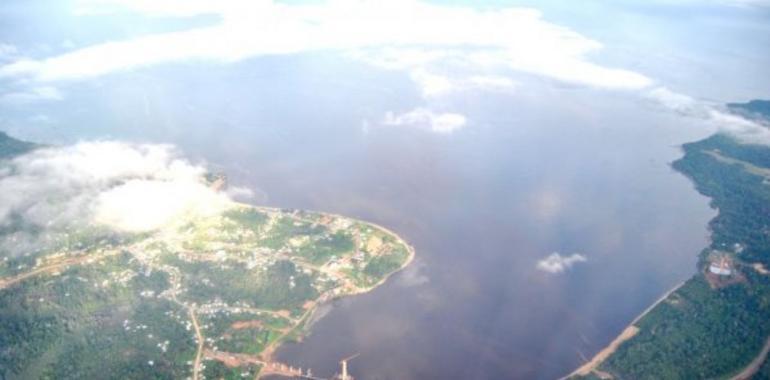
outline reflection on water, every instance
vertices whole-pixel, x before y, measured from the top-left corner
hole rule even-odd
[[[564,88],[534,81],[515,94],[466,93],[434,105],[469,116],[469,126],[447,136],[416,128],[379,126],[377,120],[387,111],[406,111],[422,101],[406,78],[351,68],[333,68],[324,60],[288,59],[272,62],[268,59],[225,72],[209,70],[205,76],[157,70],[151,76],[116,80],[88,91],[91,122],[71,131],[76,137],[105,136],[94,124],[112,125],[109,136],[177,143],[187,152],[226,169],[233,183],[257,189],[257,203],[340,213],[376,222],[396,231],[415,246],[418,255],[414,264],[371,293],[337,301],[302,343],[286,345],[278,354],[280,360],[312,369],[318,375],[331,376],[341,358],[360,353],[349,365],[357,379],[550,379],[563,375],[598,350],[662,292],[693,273],[696,255],[706,238],[706,221],[714,214],[686,180],[667,165],[681,154],[675,146],[708,133],[623,94]],[[587,259],[561,274],[547,273],[536,269],[537,261],[554,252],[583,254]],[[70,124],[78,124],[77,107],[69,107],[60,117],[72,110]]]
[[[394,229],[415,245],[419,258],[410,268],[370,294],[340,301],[315,326],[303,343],[286,345],[279,353],[279,359],[314,369],[315,374],[330,375],[337,369],[337,361],[353,353],[362,353],[350,365],[359,379],[487,379],[502,378],[551,379],[565,374],[599,349],[661,293],[692,273],[697,253],[706,240],[705,224],[713,213],[685,179],[666,165],[680,154],[672,145],[697,137],[697,131],[676,128],[673,119],[656,116],[628,99],[597,106],[573,94],[574,103],[567,107],[517,99],[473,106],[479,123],[451,136],[401,129],[375,129],[362,136],[352,131],[326,136],[309,126],[293,133],[314,135],[319,141],[302,145],[302,153],[265,165],[255,165],[251,180],[267,194],[268,203],[338,212],[375,221]],[[536,262],[556,250],[565,254],[582,253],[588,260],[559,275],[536,270]],[[328,150],[325,141],[335,141],[339,146]]]

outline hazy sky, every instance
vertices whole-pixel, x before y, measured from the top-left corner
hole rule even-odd
[[[390,302],[360,303],[358,330],[388,339],[366,339],[371,350],[386,347],[376,364],[386,368],[404,355],[432,370],[449,371],[478,344],[501,349],[476,350],[501,368],[557,359],[553,374],[578,361],[574,347],[597,349],[582,336],[607,337],[607,321],[622,326],[661,291],[692,272],[693,257],[703,245],[710,209],[683,177],[673,173],[668,163],[681,155],[676,146],[722,129],[752,142],[770,143],[769,129],[725,111],[723,103],[770,97],[770,7],[767,0],[507,1],[389,1],[149,0],[0,1],[0,129],[20,138],[63,145],[81,140],[110,139],[114,142],[81,142],[21,158],[0,177],[0,189],[9,195],[0,202],[0,223],[7,210],[23,211],[30,223],[49,223],[53,214],[71,224],[70,214],[127,230],[160,225],[214,196],[196,179],[202,170],[225,171],[234,185],[245,185],[256,194],[250,202],[337,212],[381,222],[414,237],[431,284],[411,298],[398,288]],[[63,194],[67,209],[43,207],[50,193]],[[4,249],[26,249],[36,241],[21,235]],[[393,324],[413,327],[400,336],[385,329]],[[221,165],[199,165],[199,158]],[[322,352],[331,344],[321,338]]]
[[[418,95],[407,108],[362,116],[363,130],[373,125],[415,126],[449,134],[473,123],[474,118],[452,107],[452,99],[470,91],[508,92],[532,90],[532,82],[632,95],[690,117],[702,118],[711,128],[746,131],[752,140],[765,141],[764,130],[719,111],[720,103],[768,97],[770,54],[770,2],[757,0],[669,1],[584,1],[570,4],[558,1],[423,2],[408,0],[383,2],[350,0],[293,2],[253,1],[161,1],[85,0],[37,2],[10,0],[0,5],[0,105],[4,114],[0,128],[26,136],[46,139],[46,129],[57,123],[82,124],[88,120],[82,114],[111,113],[123,120],[115,104],[104,104],[104,98],[121,98],[113,89],[136,84],[136,77],[145,78],[144,111],[160,107],[171,109],[186,106],[172,100],[181,97],[166,87],[155,98],[147,92],[172,78],[181,82],[211,77],[212,72],[237,72],[236,78],[254,71],[243,65],[266,67],[299,57],[332,57],[336,62],[314,73],[345,80],[345,72],[364,68],[407,80]],[[231,82],[233,94],[238,93],[238,80]],[[276,88],[284,85],[278,81],[266,84]]]

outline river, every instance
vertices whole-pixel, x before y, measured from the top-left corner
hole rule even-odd
[[[285,345],[278,353],[279,360],[311,369],[319,376],[332,376],[341,358],[360,353],[349,365],[356,379],[553,379],[571,371],[603,347],[663,292],[694,273],[697,254],[707,241],[707,222],[715,213],[687,180],[668,165],[681,155],[679,144],[706,136],[709,130],[630,94],[565,86],[535,78],[521,77],[522,88],[511,93],[467,92],[439,101],[424,101],[406,76],[319,57],[265,58],[223,69],[215,67],[161,68],[104,79],[92,87],[69,90],[70,98],[55,115],[68,126],[22,133],[22,137],[46,136],[51,143],[101,137],[177,144],[185,153],[228,173],[231,184],[251,188],[256,194],[247,201],[259,204],[333,212],[375,222],[395,231],[415,247],[417,257],[411,266],[374,291],[328,304],[302,343]],[[424,104],[468,116],[468,125],[452,133],[437,133],[418,126],[388,126],[378,122],[387,111],[401,112]],[[536,268],[538,261],[555,252],[586,257],[561,273],[548,273]]]

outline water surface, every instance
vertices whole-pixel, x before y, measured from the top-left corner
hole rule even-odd
[[[278,353],[279,360],[309,368],[319,376],[332,376],[340,359],[358,352],[350,370],[359,379],[551,379],[564,375],[599,350],[663,292],[693,274],[697,254],[707,241],[706,223],[714,213],[686,179],[668,166],[681,155],[677,145],[706,136],[708,131],[628,94],[575,88],[523,76],[517,79],[525,85],[511,93],[468,92],[434,102],[431,107],[466,114],[469,125],[451,134],[434,133],[425,128],[386,126],[378,122],[387,111],[403,112],[424,102],[406,75],[379,71],[321,55],[259,59],[222,69],[197,64],[171,70],[161,67],[107,78],[69,90],[73,97],[56,112],[59,123],[21,137],[48,136],[48,141],[65,142],[83,138],[113,138],[178,144],[188,155],[205,160],[229,174],[232,184],[254,189],[253,203],[333,212],[376,222],[397,232],[416,247],[417,260],[374,292],[334,302],[302,343],[285,345]],[[583,254],[587,259],[561,274],[546,273],[535,268],[538,261],[554,252]]]

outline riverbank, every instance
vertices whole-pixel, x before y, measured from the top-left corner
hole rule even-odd
[[[718,213],[709,223],[710,243],[700,254],[699,269],[709,264],[709,256],[716,254],[729,256],[734,264],[729,273],[720,276],[724,286],[717,287],[700,272],[678,289],[676,299],[666,303],[653,305],[637,319],[638,332],[615,347],[616,351],[574,372],[569,376],[596,378],[712,378],[747,379],[762,367],[770,350],[767,339],[770,334],[770,280],[762,270],[768,266],[766,231],[763,227],[769,224],[767,205],[770,198],[764,174],[755,168],[770,169],[770,150],[767,146],[746,144],[724,134],[716,134],[703,140],[683,145],[684,157],[672,163],[672,167],[689,178],[698,192],[711,199],[710,204]],[[720,151],[719,158],[710,152]],[[739,161],[747,165],[735,165]]]
[[[400,244],[406,248],[408,254],[406,259],[399,268],[385,275],[384,277],[374,284],[365,288],[360,288],[355,292],[346,294],[340,296],[349,296],[363,294],[370,292],[383,284],[393,275],[403,270],[411,264],[416,255],[414,247],[409,244],[399,235],[393,231],[381,225],[374,223],[334,213],[303,210],[296,210],[298,211],[309,212],[318,215],[334,218],[339,218],[346,219],[373,227],[383,231],[395,238],[398,244]],[[247,206],[252,207],[258,210],[273,212],[283,212],[283,209],[269,206],[258,206],[243,204]]]
[[[598,372],[600,377],[607,376],[596,368],[614,353],[621,344],[635,336],[640,330],[636,325],[641,319],[662,302],[666,300],[669,296],[682,287],[686,281],[682,281],[666,292],[651,305],[629,323],[618,336],[609,343],[606,347],[601,350],[590,360],[574,371],[559,380],[565,380],[577,376],[586,376],[593,372]]]
[[[260,355],[265,361],[273,361],[273,354],[285,343],[286,339],[290,334],[300,338],[309,330],[316,313],[321,306],[328,304],[332,301],[346,297],[364,294],[372,291],[386,282],[390,277],[406,268],[414,259],[416,254],[414,247],[410,245],[400,236],[391,230],[378,224],[353,218],[338,214],[303,210],[290,210],[310,213],[324,218],[349,220],[355,223],[359,223],[381,231],[393,238],[397,245],[403,246],[407,252],[407,256],[398,268],[387,273],[375,283],[366,287],[354,286],[352,291],[342,292],[338,294],[328,293],[324,293],[317,299],[311,302],[313,303],[298,320],[295,326],[288,330],[284,333],[263,351]],[[240,206],[248,207],[266,213],[273,213],[286,214],[288,210],[279,208],[263,206],[257,206],[239,203]],[[294,218],[308,222],[316,222],[308,219],[295,217]]]

